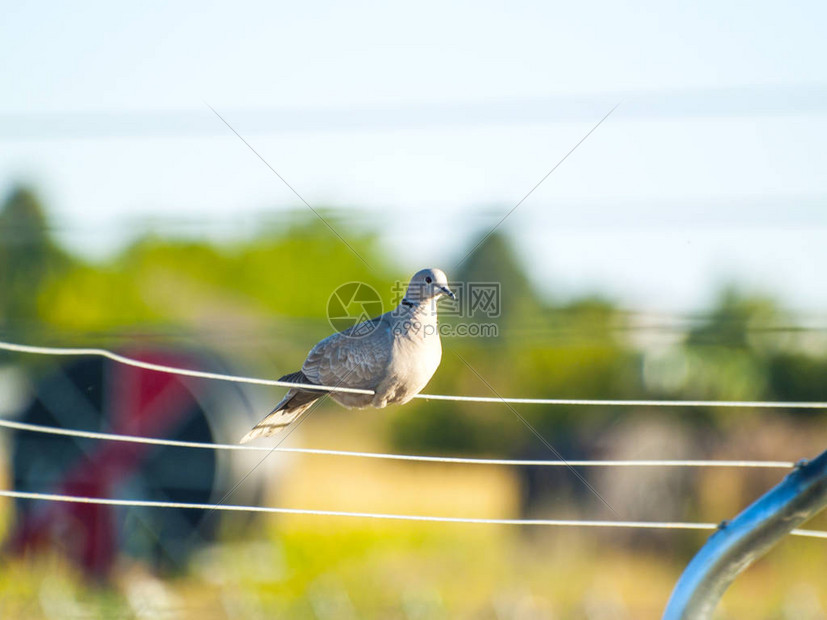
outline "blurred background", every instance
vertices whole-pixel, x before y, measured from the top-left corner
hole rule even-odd
[[[502,297],[496,337],[445,337],[443,363],[426,392],[491,396],[491,390],[452,353],[460,353],[504,397],[827,401],[827,176],[827,76],[823,3],[730,5],[645,3],[388,5],[376,4],[151,3],[134,6],[54,3],[7,6],[0,35],[0,340],[34,345],[105,347],[148,362],[273,379],[298,369],[309,347],[329,332],[327,301],[339,285],[357,280],[375,287],[390,310],[395,282],[428,265],[443,268],[452,281],[499,282]],[[190,510],[100,507],[0,501],[0,611],[5,617],[576,618],[659,618],[677,577],[706,537],[697,533],[381,522],[326,517],[226,515]],[[781,479],[784,470],[601,468],[579,470],[617,512],[615,516],[570,470],[393,462],[278,453],[268,456],[154,447],[2,430],[3,488],[117,498],[236,504],[469,517],[717,521],[730,518]],[[159,375],[93,358],[59,358],[0,352],[0,417],[52,426],[206,442],[235,442],[280,398],[284,390]],[[721,459],[796,460],[822,452],[827,425],[821,412],[802,410],[525,406],[516,408],[566,459]],[[319,406],[282,446],[536,459],[555,458],[504,405],[418,401],[376,412]],[[738,579],[722,601],[720,618],[826,618],[827,593],[820,577],[827,547],[816,540],[788,539]]]

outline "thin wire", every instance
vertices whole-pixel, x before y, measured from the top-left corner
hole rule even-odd
[[[758,408],[773,409],[783,408],[792,409],[827,409],[827,401],[794,402],[764,401],[675,400],[565,399],[494,397],[427,394],[417,394],[414,398],[422,399],[461,402],[588,406],[686,407]],[[241,383],[283,387],[295,387],[317,391],[341,392],[370,395],[375,393],[371,390],[290,382],[199,371],[143,362],[99,348],[71,348],[45,347],[10,343],[0,341],[0,349],[25,353],[61,356],[84,355],[98,355],[120,363],[132,366],[171,374]]]
[[[419,394],[414,397],[429,400],[438,400],[462,402],[497,403],[530,404],[589,406],[629,406],[652,407],[717,407],[740,408],[788,408],[811,409],[827,409],[827,402],[814,401],[810,402],[752,401],[687,400],[605,399],[563,399],[519,398],[507,397],[503,398],[472,396]]]
[[[423,462],[486,465],[565,467],[567,465],[581,467],[718,467],[788,469],[795,467],[795,463],[788,461],[712,460],[540,460],[426,456],[323,449],[258,446],[243,444],[232,444],[197,442],[163,439],[60,428],[0,419],[0,426],[12,429],[56,435],[145,444],[201,449],[265,452],[271,451],[315,455]]]
[[[469,259],[476,251],[512,214],[515,210],[537,190],[556,169],[566,161],[582,143],[586,141],[593,132],[620,106],[622,102],[618,102],[615,106],[608,111],[550,170],[506,213],[484,237],[455,265],[455,269],[459,267]]]
[[[226,500],[246,481],[253,472],[257,470],[272,453],[278,449],[281,445],[302,423],[306,421],[313,412],[330,394],[325,392],[320,398],[313,402],[307,411],[299,414],[299,418],[291,426],[279,439],[256,464],[245,473],[219,500],[217,504],[222,504]],[[339,382],[341,385],[353,372],[353,368]],[[274,413],[274,411],[267,415],[268,418]]]
[[[563,461],[565,465],[580,482],[613,513],[617,517],[621,516],[617,512],[599,492],[594,487],[588,480],[568,463],[560,452],[523,416],[509,403],[505,403],[507,407],[532,434],[558,459]],[[454,352],[457,357],[502,401],[503,399],[489,382],[458,353]]]
[[[76,348],[46,347],[0,342],[0,349],[26,353],[60,356],[91,355],[101,356],[126,365],[176,375],[218,380],[240,383],[284,387],[297,387],[315,391],[333,391],[371,395],[375,393],[371,390],[300,383],[231,375],[180,368],[146,362],[120,355],[102,348]]]
[[[220,505],[196,503],[175,502],[144,500],[128,500],[6,490],[0,490],[0,496],[23,499],[136,507],[144,507],[236,511],[323,516],[355,517],[378,519],[438,522],[517,525],[543,525],[669,529],[689,529],[710,530],[718,528],[717,524],[707,523],[611,521],[604,521],[541,519],[534,520],[522,519],[472,518],[412,515],[324,510],[225,504]]]
[[[286,186],[291,190],[336,237],[371,271],[374,271],[372,267],[339,233],[322,215],[307,202],[304,198],[247,140],[220,114],[210,105],[204,102],[217,117],[248,147],[282,182]]]
[[[326,516],[444,523],[511,525],[541,525],[567,527],[665,529],[700,530],[716,530],[720,525],[712,523],[628,521],[604,520],[472,518],[341,511],[224,504],[220,505],[196,503],[138,500],[129,500],[18,491],[0,489],[0,496],[21,499],[133,507],[167,508],[228,511],[320,516]],[[818,538],[827,538],[827,532],[797,529],[790,532],[794,535]]]

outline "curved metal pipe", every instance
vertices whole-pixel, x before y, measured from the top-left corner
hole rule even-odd
[[[731,521],[723,523],[691,561],[676,584],[663,615],[664,620],[693,620],[710,618],[724,592],[737,575],[765,553],[779,540],[796,527],[816,514],[827,505],[827,451],[810,462],[802,461],[783,481],[747,508]]]

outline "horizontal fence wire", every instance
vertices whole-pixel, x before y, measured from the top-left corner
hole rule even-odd
[[[238,376],[188,369],[179,368],[146,362],[127,357],[102,348],[79,348],[45,347],[0,342],[0,349],[24,353],[57,356],[100,356],[116,362],[135,367],[175,375],[233,382],[238,383],[283,387],[301,387],[311,389],[371,395],[373,391],[369,390],[332,386],[296,383],[250,377]]]
[[[437,400],[463,402],[587,406],[689,407],[765,408],[770,409],[786,408],[805,409],[827,409],[827,402],[822,401],[802,402],[687,400],[609,399],[563,399],[495,397],[451,395],[417,394],[414,398],[429,400]],[[0,350],[34,354],[60,356],[92,355],[104,357],[113,361],[131,366],[175,375],[240,383],[282,387],[295,387],[308,389],[371,395],[372,390],[299,383],[240,376],[179,368],[145,362],[131,358],[100,348],[78,348],[46,347],[0,342]]]
[[[442,523],[505,525],[605,528],[694,530],[716,530],[720,525],[712,523],[626,521],[612,520],[538,519],[473,518],[360,512],[223,504],[212,504],[142,500],[132,500],[4,490],[0,490],[0,496],[19,499],[132,507],[165,508],[237,512],[250,512],[293,515],[322,516]],[[795,529],[790,533],[794,535],[816,538],[827,538],[827,532],[822,531]]]
[[[269,452],[274,451],[290,453],[428,462],[536,466],[677,467],[726,467],[791,468],[795,463],[784,461],[688,460],[608,460],[552,461],[426,456],[302,448],[290,448],[182,441],[52,427],[0,419],[0,427],[17,430],[114,441],[204,449]],[[356,518],[443,523],[556,526],[561,527],[715,530],[719,525],[712,523],[549,519],[509,519],[452,517],[340,511],[223,504],[209,504],[115,499],[17,491],[0,489],[0,497],[129,507],[168,508]],[[369,394],[373,391],[295,383],[178,368],[139,361],[101,348],[66,348],[42,347],[0,342],[0,349],[25,353],[65,356],[76,355],[94,355],[139,368],[183,376],[282,387],[300,387]],[[760,407],[767,408],[827,408],[827,402],[706,401],[491,398],[487,397],[419,394],[424,399],[498,403],[596,405]],[[797,529],[792,531],[792,535],[827,539],[827,532]]]
[[[794,467],[794,463],[790,461],[710,460],[538,460],[427,456],[323,449],[258,446],[243,444],[231,444],[184,441],[61,428],[0,419],[0,427],[23,431],[84,438],[123,442],[188,448],[239,451],[275,452],[406,461],[445,463],[476,464],[481,465],[589,467],[715,467],[788,469]]]

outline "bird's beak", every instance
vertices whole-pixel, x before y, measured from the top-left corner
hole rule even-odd
[[[446,286],[439,286],[439,289],[445,294],[453,300],[456,300],[456,295]]]

